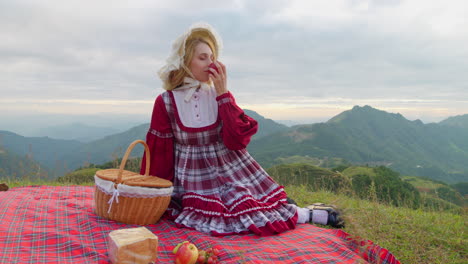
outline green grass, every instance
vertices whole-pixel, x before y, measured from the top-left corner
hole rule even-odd
[[[366,200],[358,199],[325,191],[309,192],[305,186],[287,186],[286,190],[289,196],[295,200],[300,207],[316,202],[332,203],[341,208],[344,213],[346,224],[344,231],[354,236],[370,240],[393,253],[401,263],[468,263],[466,226],[465,222],[466,210],[460,215],[442,211],[429,211],[417,210],[401,207],[393,207]]]
[[[430,190],[434,190],[439,187],[445,186],[444,184],[438,183],[432,180],[427,180],[420,177],[412,176],[402,176],[402,179],[410,183],[416,187],[421,191],[425,192],[429,192]]]
[[[93,183],[94,181],[94,176],[96,172],[96,171],[101,170],[98,168],[84,168],[69,173],[63,176],[58,178],[57,181],[62,183],[69,184],[82,184]]]
[[[18,187],[33,186],[43,185],[52,186],[60,186],[77,185],[90,186],[94,186],[94,182],[87,182],[78,184],[72,183],[74,184],[66,183],[62,183],[57,181],[45,180],[21,180],[5,178],[0,178],[0,183],[6,183],[9,187],[10,188]]]
[[[369,175],[373,177],[377,176],[372,167],[353,166],[351,166],[344,170],[342,173],[349,177],[351,177],[355,175]]]

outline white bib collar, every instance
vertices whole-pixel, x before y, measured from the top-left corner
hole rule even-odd
[[[211,87],[208,83],[202,82],[199,81],[189,77],[184,77],[184,85],[180,87],[177,88],[177,90],[180,90],[189,89],[184,99],[185,102],[189,102],[191,99],[194,93],[197,89],[201,89],[205,91],[209,91],[211,88]]]

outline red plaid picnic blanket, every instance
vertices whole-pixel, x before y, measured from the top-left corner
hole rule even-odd
[[[0,192],[0,263],[100,263],[110,263],[107,253],[107,238],[110,231],[138,226],[119,223],[101,218],[93,213],[93,187],[81,186],[32,186],[13,188],[6,192]],[[298,225],[296,229],[275,236],[261,237],[252,234],[215,237],[193,230],[177,228],[174,223],[166,219],[161,219],[157,224],[145,226],[159,237],[159,246],[158,263],[174,263],[173,247],[178,243],[187,240],[192,241],[200,250],[215,246],[221,249],[219,257],[222,263],[382,263],[392,264],[400,262],[388,251],[371,242],[354,238],[341,230],[320,228],[309,224]]]

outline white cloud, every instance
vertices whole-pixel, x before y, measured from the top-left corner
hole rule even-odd
[[[422,0],[406,0],[402,1],[394,0],[375,1],[369,0],[290,0],[286,6],[274,14],[269,14],[264,19],[273,22],[278,22],[289,23],[310,29],[315,30],[319,29],[334,30],[345,28],[349,26],[360,25],[364,31],[370,29],[386,32],[399,34],[406,32],[418,33],[427,34],[437,34],[441,37],[457,37],[461,35],[467,36],[468,32],[463,27],[467,22],[466,11],[468,8],[468,3],[463,0],[452,0],[448,1],[440,0],[434,0],[430,1]]]
[[[415,116],[424,116],[428,119],[440,119],[443,113],[450,114],[468,112],[459,100],[468,97],[466,70],[468,66],[468,23],[464,10],[468,10],[468,2],[462,1],[383,0],[379,1],[339,0],[315,1],[241,1],[73,1],[0,1],[0,76],[2,99],[16,101],[24,98],[34,100],[35,111],[63,112],[84,111],[93,112],[109,105],[99,101],[152,101],[161,90],[161,84],[155,74],[168,54],[171,41],[185,30],[192,22],[207,21],[215,26],[224,39],[225,48],[221,58],[228,66],[230,87],[241,104],[260,109],[288,108],[290,118],[323,115],[326,119],[331,114],[356,104],[367,104],[385,109],[400,109]],[[27,104],[11,104],[4,104],[2,109],[13,111],[30,111]],[[117,113],[136,112],[123,103],[105,109]],[[91,104],[81,109],[83,100],[90,100]],[[302,103],[291,104],[300,97]],[[267,115],[276,112],[268,110],[263,113]],[[297,110],[308,106],[308,111]]]

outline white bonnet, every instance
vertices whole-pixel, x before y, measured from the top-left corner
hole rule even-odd
[[[212,51],[219,57],[223,45],[222,40],[212,26],[206,23],[199,22],[191,25],[189,29],[183,34],[176,39],[172,44],[172,48],[169,56],[166,60],[166,64],[158,71],[158,75],[164,83],[168,78],[171,71],[179,69],[183,63],[183,59],[185,54],[185,45],[188,38],[195,32],[203,34],[212,39],[215,46],[216,51]]]

